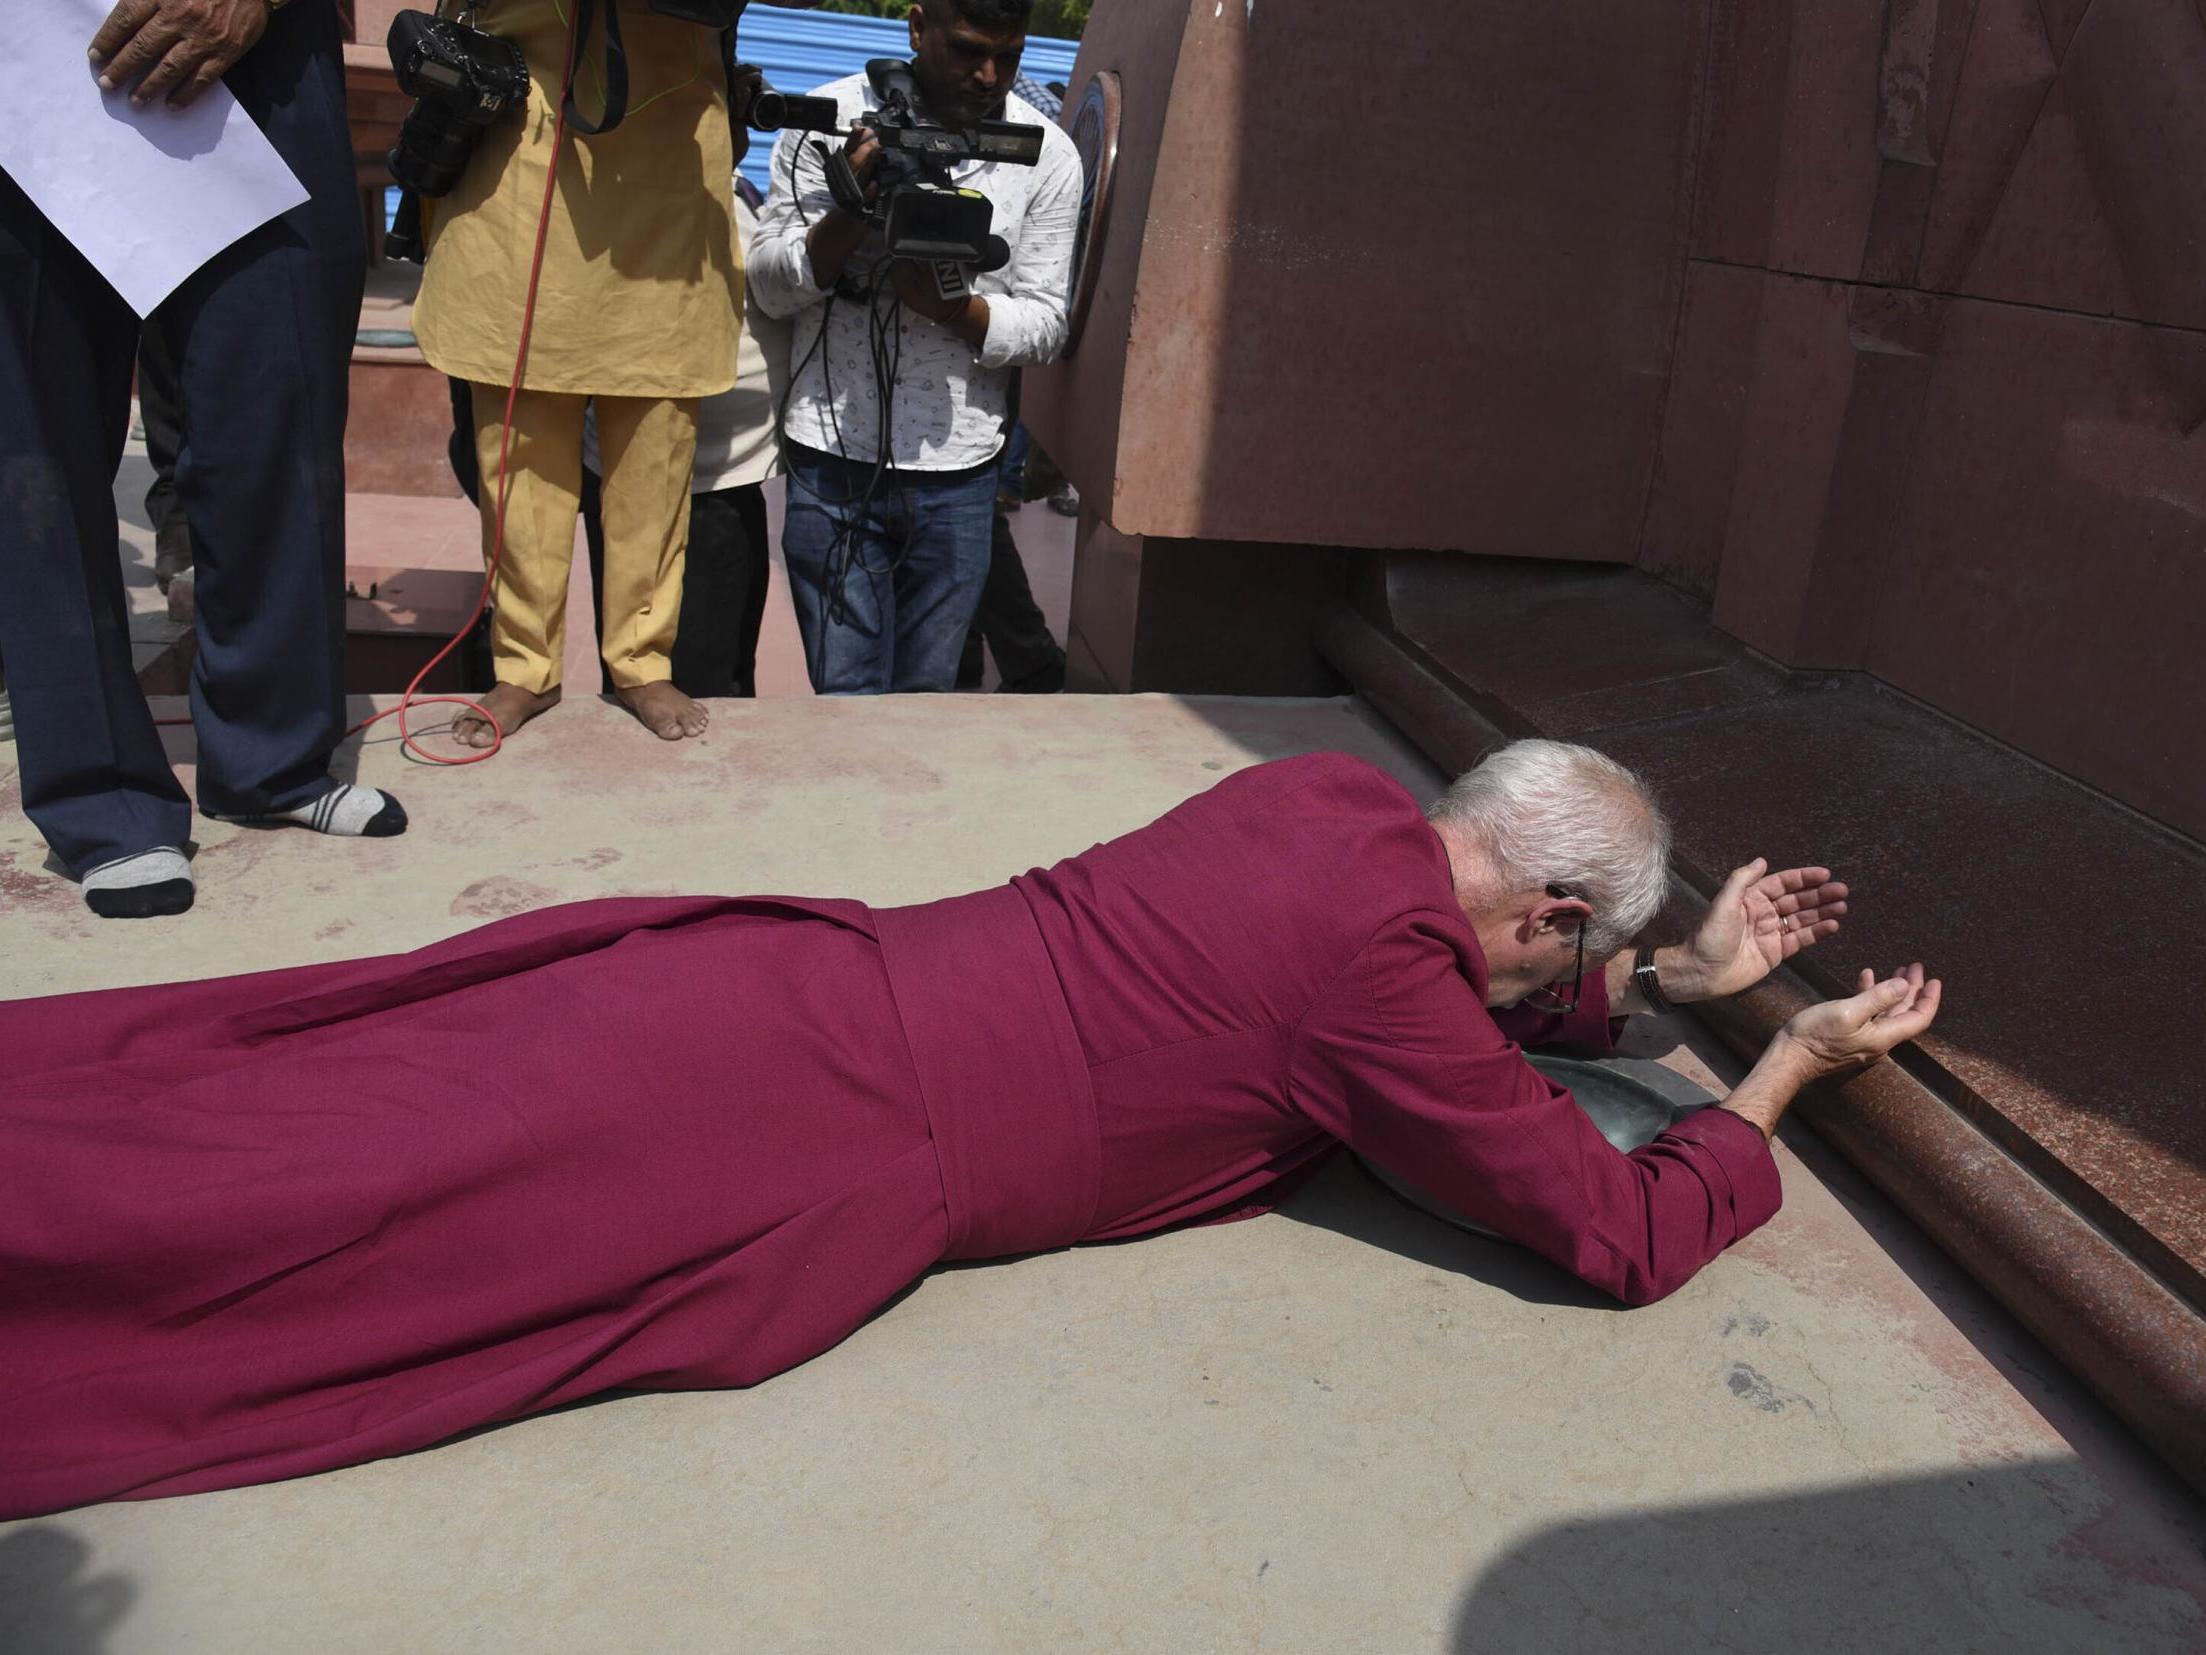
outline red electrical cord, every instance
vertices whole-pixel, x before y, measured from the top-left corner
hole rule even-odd
[[[467,620],[411,680],[397,705],[352,724],[340,739],[347,739],[394,715],[398,717],[402,747],[426,762],[446,766],[462,766],[488,760],[501,750],[505,732],[481,704],[458,694],[418,695],[421,684],[473,629],[488,606],[505,547],[505,523],[510,484],[508,468],[514,411],[524,375],[564,135],[565,90],[574,74],[580,6],[569,15],[565,58],[555,108],[552,150],[538,221],[514,367],[502,420],[493,547],[476,603]],[[435,753],[422,746],[408,725],[407,714],[415,705],[454,704],[476,713],[494,733],[491,746],[457,757]],[[156,720],[163,725],[188,724],[189,718]]]

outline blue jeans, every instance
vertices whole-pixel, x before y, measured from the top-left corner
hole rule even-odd
[[[1023,500],[1026,468],[1032,445],[1030,436],[1022,421],[1014,427],[1006,443],[1000,459],[998,488],[1000,492]]]
[[[820,695],[952,690],[965,638],[989,570],[997,472],[994,464],[933,479],[921,471],[886,474],[861,522],[855,502],[866,490],[874,467],[788,442],[783,453],[788,478],[784,552],[813,689]]]

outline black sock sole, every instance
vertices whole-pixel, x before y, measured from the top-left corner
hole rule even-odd
[[[402,834],[408,826],[408,816],[395,797],[385,793],[385,805],[361,830],[362,837],[390,837]]]
[[[134,919],[181,914],[192,907],[195,896],[194,882],[187,878],[177,878],[139,886],[91,890],[84,893],[86,904],[100,918]]]

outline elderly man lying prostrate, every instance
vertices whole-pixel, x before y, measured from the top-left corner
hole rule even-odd
[[[1492,754],[1425,814],[1399,784],[1360,760],[1321,754],[1250,768],[1129,835],[990,891],[906,909],[796,898],[604,899],[510,918],[410,955],[0,1006],[0,1515],[250,1483],[397,1453],[611,1388],[745,1386],[825,1351],[932,1266],[1258,1212],[1344,1142],[1626,1302],[1660,1298],[1777,1210],[1780,1182],[1765,1139],[1803,1082],[1871,1059],[1929,1026],[1939,995],[1917,967],[1796,1017],[1730,1098],[1626,1156],[1520,1056],[1520,1042],[1607,1042],[1610,1017],[1643,1004],[1626,944],[1663,893],[1666,828],[1635,779],[1590,750],[1526,741]],[[1845,893],[1820,867],[1765,874],[1758,863],[1734,873],[1692,943],[1653,956],[1654,992],[1681,1002],[1739,990],[1838,926]]]

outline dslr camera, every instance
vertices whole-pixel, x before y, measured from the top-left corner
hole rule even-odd
[[[884,57],[868,61],[867,73],[876,104],[852,124],[872,130],[881,146],[875,169],[876,194],[871,204],[844,151],[832,152],[825,165],[830,193],[842,210],[873,225],[884,237],[889,257],[992,270],[1008,261],[1008,245],[992,232],[992,205],[979,191],[957,187],[951,180],[951,166],[973,159],[1036,165],[1044,148],[1042,127],[987,119],[968,129],[947,128],[927,118],[909,62]],[[766,94],[754,106],[753,125],[768,131],[784,126],[831,133],[837,131],[833,100]]]
[[[420,12],[402,11],[394,15],[387,41],[400,89],[416,100],[400,127],[397,144],[388,152],[387,163],[404,193],[385,243],[386,257],[422,262],[418,199],[446,196],[457,184],[481,132],[527,102],[530,75],[519,47],[461,23]]]
[[[384,246],[387,257],[421,263],[423,258],[418,200],[446,196],[457,184],[483,131],[526,103],[530,82],[524,55],[515,44],[457,21],[418,11],[401,11],[394,16],[386,41],[400,89],[416,101],[402,123],[397,143],[385,159],[403,194]],[[748,0],[645,0],[650,11],[715,30],[733,30]],[[620,0],[605,0],[609,54],[619,51],[616,10]],[[472,3],[461,8],[463,17],[471,17],[476,8]],[[618,123],[615,115],[601,130]]]

